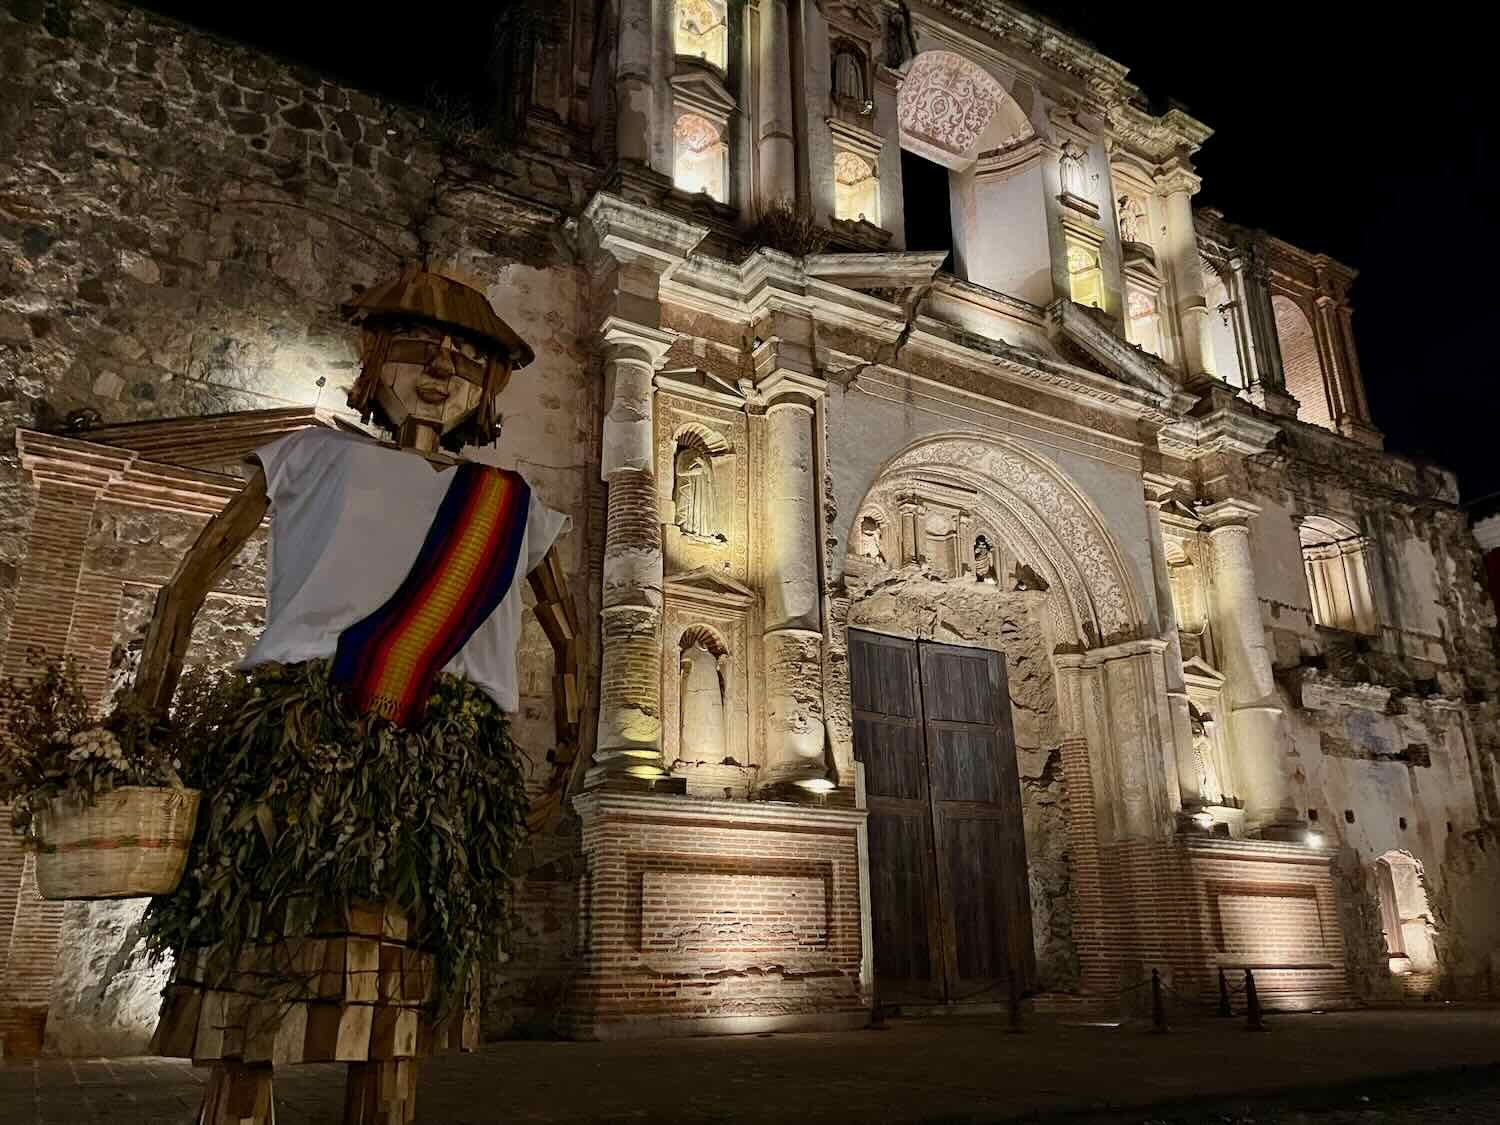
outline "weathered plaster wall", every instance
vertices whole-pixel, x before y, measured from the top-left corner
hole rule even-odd
[[[1013,593],[976,582],[970,577],[945,581],[915,566],[849,580],[849,627],[998,651],[1005,655],[1022,795],[1033,932],[1040,987],[1065,990],[1077,985],[1079,966],[1073,935],[1074,907],[1066,832],[1057,695],[1047,639],[1045,593]]]
[[[445,122],[131,7],[89,1],[15,0],[0,9],[0,259],[0,645],[4,642],[31,516],[32,494],[11,446],[13,428],[116,422],[307,404],[338,413],[357,368],[356,341],[339,317],[338,303],[422,256],[485,290],[500,313],[534,346],[538,360],[514,379],[500,402],[507,422],[499,447],[480,456],[525,471],[539,499],[573,518],[561,545],[585,633],[580,651],[592,654],[593,584],[587,577],[590,488],[595,479],[596,390],[579,338],[580,309],[571,254],[560,235],[563,215],[585,196],[590,169],[562,157],[463,143]],[[160,971],[145,969],[133,936],[143,902],[70,906],[48,1034],[49,1048],[66,1053],[124,1053],[145,1048]],[[84,571],[123,583],[110,676],[116,686],[130,676],[156,585],[169,576],[202,520],[126,508],[104,508],[96,522]],[[199,616],[190,659],[225,664],[237,658],[259,628],[264,560],[259,546]],[[552,741],[551,652],[529,614],[519,650],[522,704],[514,725],[517,742],[539,768]],[[6,884],[0,899],[13,905],[15,888]]]
[[[1294,790],[1300,810],[1340,851],[1339,872],[1347,958],[1353,985],[1364,995],[1393,995],[1400,983],[1390,976],[1382,938],[1375,862],[1389,851],[1404,851],[1421,864],[1432,913],[1440,973],[1432,986],[1450,995],[1470,995],[1494,987],[1492,961],[1500,952],[1500,888],[1484,819],[1494,815],[1497,677],[1492,610],[1485,599],[1477,555],[1456,504],[1452,475],[1392,457],[1371,454],[1300,426],[1289,432],[1287,457],[1250,468],[1252,499],[1263,507],[1253,533],[1257,587],[1277,666],[1278,689],[1288,720]],[[1361,529],[1370,539],[1369,571],[1380,633],[1366,637],[1314,625],[1293,515],[1329,515]]]

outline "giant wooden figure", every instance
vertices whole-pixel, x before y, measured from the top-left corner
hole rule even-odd
[[[362,371],[349,396],[351,407],[387,426],[408,456],[424,458],[438,471],[459,462],[448,450],[493,441],[498,431],[495,400],[514,372],[534,359],[532,349],[495,314],[484,295],[447,277],[409,269],[398,278],[370,290],[344,308],[347,315],[362,327]],[[159,711],[168,707],[181,671],[196,612],[270,509],[276,489],[267,485],[268,459],[279,473],[278,453],[265,453],[245,488],[207,525],[158,599],[134,692],[146,706]],[[538,829],[561,803],[579,739],[579,677],[575,613],[555,544],[527,574],[536,601],[535,613],[554,649],[557,742],[547,787],[529,809],[528,826]],[[270,1061],[304,1058],[295,1048],[255,1062],[203,1054],[198,1024],[212,1017],[196,1010],[190,1017],[166,1011],[158,1049],[214,1062],[199,1121],[207,1124],[273,1121]],[[363,1059],[350,1062],[345,1121],[396,1123],[412,1119],[416,1058],[366,1058],[357,1052],[332,1057]],[[377,674],[359,699],[366,708],[401,723],[406,713]],[[502,632],[510,651],[490,650],[514,692],[514,637]],[[432,515],[384,508],[383,519],[427,522]],[[269,623],[255,655],[277,632],[275,588]],[[391,937],[389,915],[375,923],[376,937]],[[339,438],[357,443],[360,456],[369,457],[369,445],[356,438]],[[550,545],[562,518],[555,517],[546,539]],[[457,661],[448,667],[466,675],[464,665]],[[289,659],[275,650],[264,659]],[[326,444],[335,436],[324,432],[317,440]],[[473,1011],[464,1020],[473,1034]]]

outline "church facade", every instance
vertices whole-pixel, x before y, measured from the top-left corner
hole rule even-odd
[[[562,817],[532,840],[485,989],[488,1032],[606,1037],[860,1026],[871,1011],[1009,1003],[1119,1009],[1158,971],[1181,1004],[1212,1004],[1223,973],[1253,972],[1264,1003],[1291,1010],[1405,996],[1494,997],[1500,990],[1500,736],[1494,614],[1451,473],[1386,452],[1361,381],[1347,266],[1195,206],[1194,154],[1210,130],[1179,109],[1153,115],[1122,65],[1035,16],[995,0],[562,0],[513,37],[502,135],[448,112],[409,108],[137,9],[87,0],[71,5],[0,5],[6,62],[0,140],[15,156],[0,192],[0,365],[7,391],[0,473],[0,672],[23,676],[38,650],[76,657],[100,701],[130,678],[154,597],[203,523],[237,488],[243,455],[295,427],[353,425],[343,398],[359,367],[337,305],[412,260],[478,285],[538,354],[501,396],[502,438],[472,455],[522,470],[546,504],[573,517],[561,544],[580,613],[585,735]],[[135,947],[140,904],[43,903],[20,847],[0,839],[0,1030],[11,1053],[142,1051],[164,974]],[[227,665],[255,638],[264,609],[265,540],[257,536],[204,607],[189,659]],[[552,741],[551,649],[528,613],[515,732],[541,780]],[[938,223],[944,247],[914,249]]]

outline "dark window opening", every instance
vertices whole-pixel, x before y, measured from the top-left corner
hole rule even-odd
[[[901,151],[903,209],[906,234],[906,249],[911,250],[943,250],[950,254],[944,268],[952,269],[952,253],[954,242],[951,218],[949,171],[943,166],[907,151]]]

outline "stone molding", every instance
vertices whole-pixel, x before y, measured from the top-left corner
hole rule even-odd
[[[820,806],[803,803],[768,801],[727,801],[600,789],[584,793],[572,799],[575,809],[583,819],[608,818],[643,820],[667,820],[685,823],[754,829],[782,829],[833,834],[853,834],[867,819],[867,810],[845,806]]]

